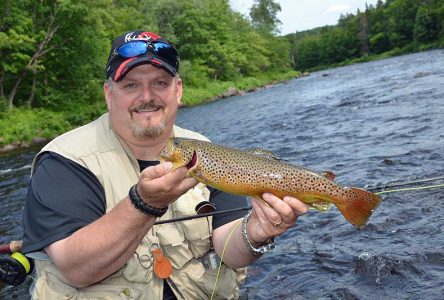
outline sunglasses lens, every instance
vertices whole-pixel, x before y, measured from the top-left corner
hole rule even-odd
[[[147,53],[148,49],[158,57],[173,67],[177,71],[179,67],[179,56],[177,51],[174,47],[169,44],[162,42],[133,41],[124,44],[117,49],[117,54],[125,58],[131,58],[139,56]]]
[[[178,69],[178,53],[176,49],[170,45],[162,42],[152,43],[154,53],[160,58],[167,62],[168,63],[175,68]]]
[[[146,53],[147,49],[147,43],[143,41],[132,41],[134,42],[130,42],[123,45],[117,49],[117,52],[120,56],[128,58],[131,57],[135,57],[140,55]]]

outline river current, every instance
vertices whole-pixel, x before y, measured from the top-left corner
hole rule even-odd
[[[336,181],[342,185],[371,188],[396,183],[444,177],[444,50],[437,50],[322,71],[241,96],[232,97],[196,107],[180,109],[178,116],[178,125],[203,133],[215,142],[243,149],[260,148],[270,150],[284,160],[319,171],[330,170],[336,174]],[[359,230],[350,225],[335,208],[325,213],[311,211],[298,220],[297,225],[276,240],[277,247],[249,267],[249,275],[242,289],[241,299],[442,299],[444,292],[444,188],[382,194],[383,202],[373,214],[367,226]],[[21,238],[21,213],[29,179],[30,163],[37,149],[4,154],[0,158],[0,244]],[[0,299],[22,299],[27,297],[29,283],[15,288],[0,283]],[[412,184],[412,186],[441,184],[444,179]]]

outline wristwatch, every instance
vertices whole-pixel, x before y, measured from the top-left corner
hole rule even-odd
[[[275,248],[274,238],[268,240],[265,245],[258,247],[257,248],[253,246],[248,236],[247,231],[247,223],[251,215],[252,211],[251,209],[243,219],[242,226],[242,235],[252,255],[257,256],[264,254]]]

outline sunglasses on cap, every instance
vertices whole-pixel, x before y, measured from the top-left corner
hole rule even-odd
[[[174,68],[178,71],[179,63],[179,55],[176,49],[171,45],[165,42],[157,41],[159,42],[153,41],[154,42],[139,40],[128,42],[116,49],[116,53],[122,57],[126,58],[130,58],[135,57],[151,52],[156,56],[172,66]]]

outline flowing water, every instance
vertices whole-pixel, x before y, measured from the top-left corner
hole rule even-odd
[[[272,151],[285,160],[317,170],[331,170],[335,172],[337,182],[346,186],[373,187],[395,182],[405,182],[444,176],[444,59],[444,50],[426,52],[318,72],[239,97],[233,97],[197,107],[180,109],[178,117],[178,125],[204,133],[215,142],[239,148],[264,148]],[[442,299],[444,294],[444,189],[434,189],[384,194],[381,206],[376,210],[365,228],[358,230],[348,223],[336,209],[323,213],[311,211],[299,219],[296,226],[277,239],[277,247],[251,266],[241,294],[241,299]],[[21,237],[21,211],[28,181],[29,164],[36,150],[29,150],[0,157],[0,244]],[[0,298],[22,298],[27,296],[27,286],[9,287],[0,284]],[[429,184],[443,183],[442,179]]]

